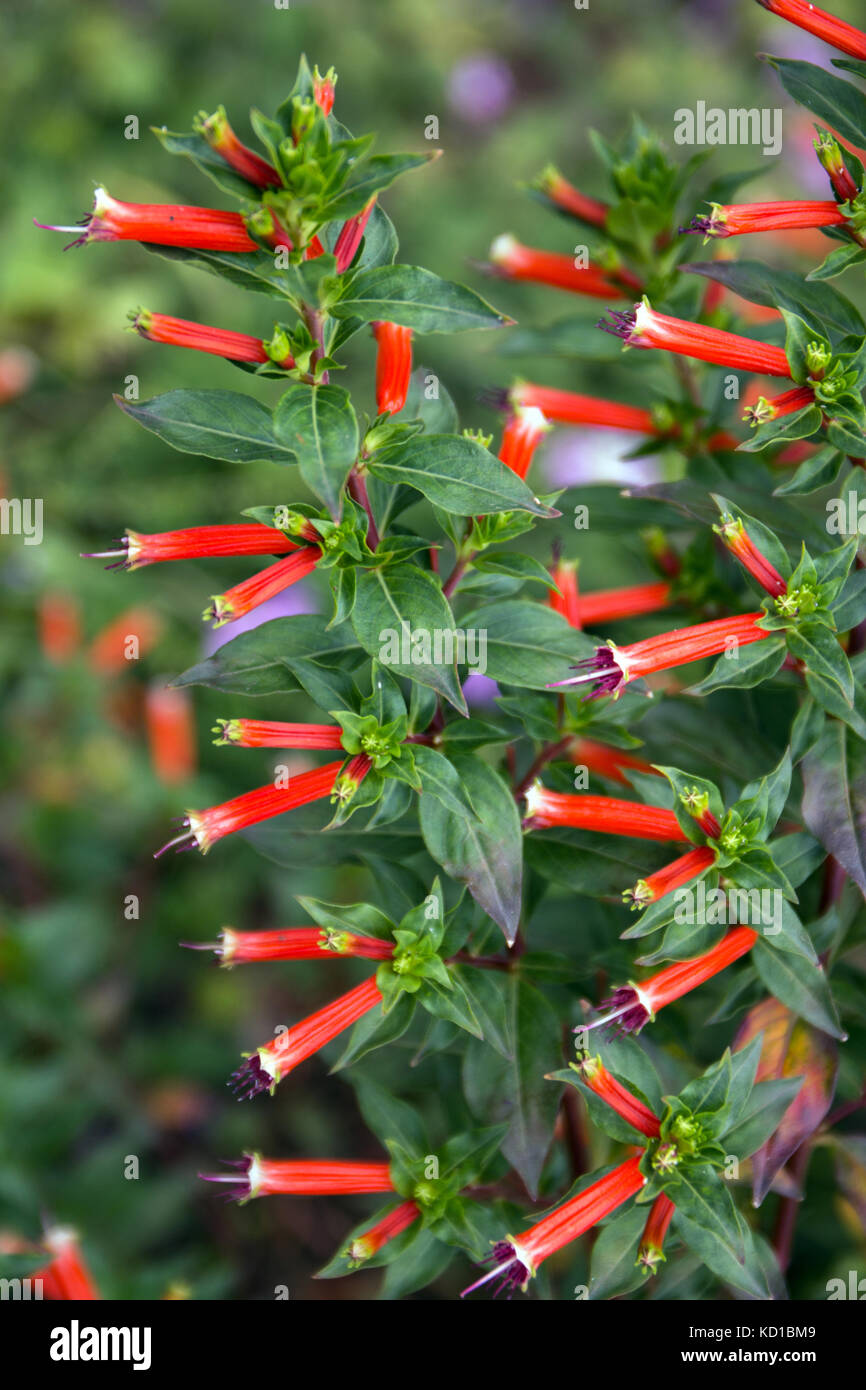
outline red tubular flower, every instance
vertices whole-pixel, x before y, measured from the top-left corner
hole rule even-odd
[[[518,1287],[524,1290],[544,1259],[574,1240],[637,1193],[646,1182],[639,1169],[640,1155],[630,1158],[533,1226],[518,1238],[507,1236],[495,1245],[491,1258],[496,1262],[494,1269],[464,1291],[463,1296],[493,1279],[501,1279],[496,1292],[507,1287],[511,1293]]]
[[[503,429],[502,439],[498,457],[504,464],[521,478],[525,479],[538,445],[550,427],[541,411],[534,407],[518,406],[510,414]]]
[[[335,88],[337,77],[335,70],[331,67],[324,76],[320,75],[317,67],[313,74],[313,97],[315,102],[320,108],[326,117],[330,114],[333,108],[335,97]]]
[[[334,246],[337,273],[342,273],[352,264],[363,236],[378,195],[374,194],[359,214],[348,219],[343,225]]]
[[[50,1263],[32,1274],[30,1279],[42,1281],[43,1296],[49,1300],[92,1301],[100,1299],[100,1294],[87,1267],[82,1254],[76,1232],[66,1227],[53,1227],[45,1231],[43,1243],[52,1256]]]
[[[759,397],[756,403],[745,411],[743,418],[753,426],[761,425],[782,416],[794,413],[816,402],[812,388],[808,386],[799,386],[769,399],[763,396]]]
[[[574,1065],[585,1085],[615,1110],[625,1121],[647,1137],[656,1138],[660,1133],[660,1123],[655,1114],[626,1087],[607,1070],[600,1056],[594,1057],[583,1055]]]
[[[408,392],[412,367],[412,330],[390,322],[376,322],[371,326],[377,344],[376,382],[377,413],[398,413],[405,405]]]
[[[694,849],[657,871],[638,881],[634,888],[627,891],[623,896],[635,908],[641,908],[671,892],[702,874],[715,863],[716,856],[713,849],[707,846]]]
[[[627,286],[638,291],[641,284],[631,273],[623,269],[609,275],[598,266],[576,267],[572,256],[529,247],[517,241],[513,236],[506,234],[495,239],[489,251],[492,270],[504,278],[540,283],[593,297],[606,298],[625,295]]]
[[[842,225],[848,222],[845,214],[841,212],[835,201],[818,201],[791,200],[765,203],[730,205],[711,204],[712,210],[709,215],[696,216],[684,231],[702,233],[707,237],[726,237],[777,230],[813,228]]]
[[[168,785],[175,785],[192,776],[196,767],[195,723],[188,691],[175,688],[156,682],[148,686],[145,701],[145,715],[151,764],[159,780]]]
[[[37,612],[40,646],[45,657],[54,664],[61,664],[70,660],[81,643],[81,617],[78,604],[72,596],[56,589],[43,594],[39,601]]]
[[[553,165],[549,165],[541,173],[533,186],[556,207],[582,222],[599,227],[604,227],[609,208],[607,204],[585,195],[572,186]]]
[[[294,366],[294,359],[288,353],[276,360],[268,342],[247,334],[222,329],[140,309],[128,315],[140,336],[154,342],[197,350],[236,361],[257,364],[273,363],[289,369]]]
[[[736,557],[752,577],[773,597],[777,598],[787,592],[787,582],[758,548],[748,535],[742,520],[725,514],[720,525],[713,527],[731,553]]]
[[[656,769],[643,760],[625,751],[585,738],[575,738],[569,748],[567,756],[575,766],[586,766],[588,770],[612,781],[628,786],[628,780],[623,769],[631,769],[647,775],[661,776]]]
[[[592,699],[607,695],[617,698],[631,680],[716,655],[735,646],[745,646],[773,635],[756,625],[766,615],[760,611],[724,618],[668,632],[621,647],[608,643],[598,648],[593,656],[576,663],[574,668],[579,674],[553,685],[565,686],[591,682],[592,689],[586,698]]]
[[[370,1194],[394,1191],[388,1163],[383,1161],[299,1160],[270,1160],[251,1152],[238,1160],[226,1161],[232,1172],[198,1175],[206,1181],[230,1184],[226,1197],[243,1202],[255,1197],[271,1195],[347,1195]]]
[[[729,931],[717,946],[697,958],[667,967],[639,985],[633,983],[617,989],[603,1007],[609,1006],[612,1011],[592,1025],[605,1027],[615,1022],[620,1031],[638,1033],[648,1021],[654,1020],[658,1010],[673,1002],[711,978],[747,953],[758,938],[758,933],[749,927],[739,926]]]
[[[211,603],[203,614],[203,621],[212,621],[215,628],[245,615],[281,591],[305,577],[314,570],[322,555],[321,548],[311,545],[299,548],[293,553],[238,584],[222,594],[212,596]]]
[[[525,794],[527,816],[530,829],[547,828],[560,825],[610,834],[651,840],[687,842],[687,838],[672,811],[663,808],[602,796],[553,792],[536,781]]]
[[[162,631],[162,620],[153,610],[143,607],[128,609],[100,631],[94,639],[89,650],[90,664],[103,675],[114,674],[128,666],[130,638],[135,640],[137,657],[142,656],[155,645]]]
[[[92,241],[134,240],[145,243],[232,252],[249,252],[259,249],[258,244],[249,237],[242,215],[218,210],[179,205],[155,205],[126,203],[113,199],[103,187],[95,191],[93,212],[77,227],[34,224],[43,229],[79,233],[70,246],[87,244]]]
[[[231,168],[250,183],[259,188],[279,187],[282,181],[276,169],[259,155],[241,142],[229,124],[225,110],[221,105],[212,116],[200,115],[194,123],[194,130],[203,136],[212,149],[222,157]]]
[[[141,533],[128,529],[125,536],[118,543],[122,549],[112,551],[91,553],[84,558],[107,558],[122,557],[118,564],[106,567],[133,570],[152,563],[195,558],[249,555],[280,554],[298,549],[298,542],[281,530],[256,523],[196,527],[151,534]]]
[[[300,749],[338,749],[342,747],[342,728],[338,725],[331,725],[252,720],[243,718],[220,719],[212,731],[221,736],[213,742],[219,745],[231,744],[248,748],[266,747]]]
[[[159,849],[156,858],[169,848],[187,841],[194,842],[203,853],[207,853],[214,843],[228,835],[295,808],[326,797],[334,792],[342,763],[337,761],[291,777],[288,786],[277,788],[271,783],[245,793],[226,802],[201,811],[190,810],[183,821],[189,829]]]
[[[581,594],[579,601],[579,612],[582,626],[592,626],[663,610],[669,606],[671,599],[671,585],[664,581]]]
[[[548,605],[555,612],[559,613],[572,627],[581,628],[579,593],[576,562],[568,562],[557,560],[549,572],[558,589],[548,591]]]
[[[650,1275],[654,1274],[659,1264],[664,1262],[663,1243],[676,1206],[665,1193],[660,1193],[653,1203],[642,1235],[636,1263]]]
[[[280,960],[306,960],[341,957],[355,957],[378,960],[388,959],[393,955],[394,943],[346,931],[322,927],[280,929],[267,931],[238,932],[228,927],[223,929],[218,943],[181,943],[189,949],[214,951],[222,966],[229,968],[238,964]]]
[[[631,312],[609,311],[610,321],[601,320],[597,326],[624,340],[629,347],[658,348],[707,362],[765,375],[791,377],[790,366],[782,349],[721,330],[658,313],[642,300]]]
[[[661,433],[650,411],[639,407],[539,385],[521,382],[514,386],[507,397],[512,406],[533,406],[541,410],[547,419],[568,424],[607,427],[655,435]]]
[[[345,1253],[352,1267],[357,1268],[375,1255],[386,1244],[395,1238],[415,1222],[420,1214],[420,1209],[414,1201],[408,1200],[394,1208],[360,1236],[355,1238],[347,1248]]]
[[[362,983],[290,1028],[278,1034],[274,1039],[247,1056],[241,1067],[234,1073],[229,1084],[239,1100],[250,1099],[265,1091],[272,1091],[279,1082],[304,1060],[315,1053],[381,1003],[382,995],[373,975]]]
[[[772,13],[785,19],[821,39],[840,51],[858,59],[866,60],[866,34],[814,5],[808,0],[758,0],[759,4]]]
[[[813,143],[819,161],[828,175],[833,193],[839,203],[852,202],[860,192],[858,186],[845,164],[842,149],[837,141],[826,132],[821,131]]]

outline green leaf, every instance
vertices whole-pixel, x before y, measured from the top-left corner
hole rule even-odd
[[[403,993],[387,1013],[383,1013],[383,1005],[379,1004],[355,1023],[343,1052],[331,1068],[333,1074],[353,1064],[372,1051],[395,1041],[403,1035],[411,1022],[415,1011],[415,1002],[413,996]]]
[[[222,156],[215,152],[202,135],[195,133],[183,134],[168,131],[166,127],[150,127],[153,133],[167,152],[189,158],[198,169],[209,177],[224,191],[257,202],[260,196],[260,189],[235,172]]]
[[[388,670],[433,688],[465,715],[468,711],[457,674],[459,648],[453,615],[437,581],[426,571],[414,565],[399,564],[364,570],[359,576],[356,600],[351,620],[360,644]]]
[[[337,195],[317,210],[322,221],[343,220],[361,211],[372,195],[388,188],[399,176],[430,163],[440,155],[439,149],[422,154],[374,155],[358,163]]]
[[[829,126],[844,140],[851,141],[857,148],[866,145],[866,96],[854,86],[825,70],[807,62],[783,59],[769,56],[765,59],[778,71],[783,85],[790,96],[818,116],[821,121]]]
[[[497,1057],[484,1043],[471,1043],[465,1060],[470,1068],[483,1057],[485,1065],[479,1073],[477,1086],[468,1086],[467,1095],[483,1117],[495,1121],[508,1121],[509,1128],[501,1151],[520,1174],[531,1194],[535,1195],[552,1136],[560,1101],[560,1089],[540,1080],[557,1065],[561,1057],[560,1020],[546,997],[518,974],[507,979],[509,1058]]]
[[[475,610],[463,620],[466,627],[486,634],[486,665],[483,672],[499,683],[544,691],[554,682],[568,677],[570,666],[594,651],[597,643],[569,626],[565,619],[540,603],[515,599]]]
[[[472,516],[518,509],[543,517],[559,516],[557,511],[540,503],[525,482],[477,441],[457,435],[434,435],[422,434],[372,453],[366,467],[372,475],[386,483],[412,486],[436,506],[459,516]]]
[[[783,309],[798,315],[817,330],[828,329],[843,337],[849,335],[862,336],[866,328],[860,313],[848,299],[833,288],[824,284],[813,285],[796,273],[770,267],[758,261],[739,260],[733,261],[692,262],[681,267],[688,273],[701,275],[719,282],[746,300],[768,307]]]
[[[310,386],[295,382],[282,396],[274,412],[273,427],[278,440],[296,456],[302,479],[325,505],[336,520],[340,516],[342,491],[349,472],[358,457],[359,443],[358,424],[349,394],[344,388],[331,385]]]
[[[787,635],[788,648],[792,655],[803,662],[809,671],[824,681],[829,681],[838,687],[847,704],[851,705],[854,695],[854,681],[848,661],[835,634],[822,623],[806,620],[788,630]]]
[[[832,446],[825,446],[803,462],[786,482],[774,489],[774,496],[805,494],[816,491],[834,482],[844,461],[844,455]]]
[[[727,1152],[742,1161],[752,1156],[774,1132],[801,1086],[802,1078],[789,1078],[777,1080],[760,1082],[754,1087],[738,1120],[724,1135],[723,1143]]]
[[[713,1194],[716,1204],[714,1209],[700,1199],[702,1194],[692,1195],[691,1184],[681,1206],[682,1183],[671,1192],[676,1204],[672,1227],[683,1241],[720,1280],[744,1291],[752,1297],[764,1300],[770,1297],[765,1278],[756,1259],[747,1262],[748,1247],[745,1224],[740,1217],[729,1194],[718,1177],[712,1174],[719,1191]],[[696,1215],[704,1219],[694,1219]]]
[[[844,1039],[845,1035],[841,1029],[824,970],[821,966],[811,964],[798,954],[777,950],[760,936],[752,948],[750,957],[763,984],[783,1004],[814,1025],[835,1037]]]
[[[719,657],[708,676],[688,689],[688,694],[692,696],[704,695],[723,687],[747,689],[758,685],[775,675],[784,663],[787,649],[784,637],[780,634],[773,634],[767,638],[740,648],[730,655],[724,654]]]
[[[804,788],[803,817],[807,827],[828,853],[834,857],[866,897],[866,744],[842,725],[832,720],[827,722],[821,737],[804,759],[802,766]]]
[[[635,1266],[640,1239],[646,1220],[646,1207],[633,1203],[614,1214],[601,1228],[592,1249],[590,1268],[589,1299],[600,1301],[619,1297],[644,1284],[646,1277],[645,1272]]]
[[[469,288],[443,279],[427,270],[407,265],[390,265],[360,272],[354,276],[340,301],[331,307],[333,315],[339,318],[356,317],[366,322],[385,320],[409,327],[423,333],[455,332],[504,326],[510,322],[508,316],[500,313]]]
[[[286,464],[296,463],[294,452],[275,436],[271,412],[253,398],[234,392],[218,390],[181,390],[168,392],[140,403],[132,403],[115,394],[114,399],[123,411],[177,450],[234,462],[262,462]]]
[[[327,662],[361,652],[347,628],[324,629],[322,618],[315,615],[299,615],[272,620],[227,642],[212,655],[174,679],[172,685],[181,687],[199,684],[233,693],[260,695],[296,690],[300,683],[292,668],[297,664],[300,669],[314,662]]]
[[[422,834],[428,851],[450,876],[466,884],[476,901],[501,928],[509,944],[514,940],[520,920],[522,875],[522,839],[519,816],[513,796],[499,774],[479,759],[466,755],[455,755],[453,759],[471,815],[470,819],[456,814],[438,798],[422,795],[420,802],[420,821]]]
[[[843,273],[852,267],[861,264],[866,258],[866,250],[857,243],[847,243],[837,247],[829,253],[823,262],[809,273],[806,278],[808,282],[825,282]]]
[[[386,1140],[397,1140],[404,1149],[417,1157],[429,1152],[429,1141],[415,1107],[399,1099],[378,1082],[365,1076],[352,1078],[360,1111],[367,1127],[380,1141],[384,1147]]]

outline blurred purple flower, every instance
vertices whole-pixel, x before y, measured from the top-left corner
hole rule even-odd
[[[615,430],[557,430],[548,440],[544,455],[545,480],[552,489],[584,484],[607,483],[624,483],[638,486],[659,480],[663,475],[662,467],[655,456],[632,459],[622,457],[635,446],[634,434]]]
[[[502,116],[510,105],[514,92],[514,81],[510,66],[500,57],[491,53],[477,53],[458,62],[452,70],[448,84],[448,99],[451,107],[463,120],[475,124],[485,124]]]
[[[471,706],[475,705],[484,706],[492,704],[500,693],[497,683],[491,678],[479,673],[470,673],[464,682],[463,688],[467,703]]]
[[[312,589],[301,582],[267,600],[245,616],[216,629],[208,629],[203,637],[202,652],[204,656],[211,655],[227,642],[245,632],[253,630],[262,624],[275,618],[317,612],[318,608]]]

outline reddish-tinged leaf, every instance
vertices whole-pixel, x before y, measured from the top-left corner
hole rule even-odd
[[[768,998],[750,1010],[736,1038],[734,1050],[740,1050],[761,1032],[764,1037],[755,1081],[803,1076],[803,1084],[770,1139],[752,1156],[753,1196],[756,1205],[762,1201],[779,1170],[807,1138],[812,1135],[828,1111],[834,1091],[837,1065],[837,1045],[830,1036],[799,1019],[774,998]]]

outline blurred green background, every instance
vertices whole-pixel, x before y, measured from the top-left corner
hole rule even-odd
[[[126,329],[126,311],[139,306],[268,337],[274,305],[123,243],[70,250],[32,221],[70,223],[86,213],[97,182],[123,200],[230,205],[188,164],[164,154],[148,127],[188,130],[194,111],[223,103],[243,139],[250,105],[272,111],[291,85],[299,54],[339,72],[336,113],[353,131],[379,130],[379,150],[423,149],[425,118],[438,116],[443,159],[383,196],[407,260],[473,284],[524,324],[543,323],[572,308],[551,290],[484,282],[471,265],[505,229],[534,244],[567,251],[575,234],[518,188],[551,159],[588,193],[604,194],[586,139],[591,126],[616,139],[635,110],[671,142],[674,109],[687,104],[785,106],[785,148],[777,161],[750,150],[716,150],[712,170],[767,166],[745,197],[826,196],[809,149],[811,127],[754,55],[761,50],[826,61],[826,49],[747,1],[593,0],[585,11],[564,0],[294,1],[283,11],[268,0],[89,1],[80,7],[10,0],[0,16],[3,74],[1,470],[3,495],[44,499],[44,542],[36,547],[2,536],[3,615],[0,656],[4,689],[0,855],[5,901],[0,920],[0,1229],[34,1239],[43,1213],[76,1226],[107,1297],[160,1298],[175,1285],[196,1298],[268,1298],[284,1283],[294,1298],[374,1297],[379,1273],[321,1285],[310,1279],[364,1212],[364,1199],[266,1200],[239,1211],[202,1189],[195,1170],[254,1147],[272,1156],[378,1157],[346,1083],[313,1058],[273,1100],[238,1107],[224,1085],[240,1054],[360,977],[352,963],[221,971],[177,942],[212,940],[226,922],[244,928],[303,924],[294,893],[350,900],[370,891],[361,873],[281,872],[238,839],[201,856],[151,857],[184,807],[207,805],[267,780],[273,758],[211,745],[217,715],[305,718],[296,696],[271,707],[201,691],[176,712],[180,753],[160,769],[154,758],[155,690],[201,656],[203,602],[250,571],[245,561],[157,566],[134,575],[110,574],[78,553],[103,548],[127,526],[144,531],[235,520],[244,505],[295,499],[276,467],[236,467],[174,452],[128,420],[110,399],[135,375],[142,399],[181,385],[219,386],[276,398],[278,383],[243,380],[228,362],[143,342]],[[626,369],[500,358],[503,334],[427,339],[417,351],[458,400],[463,425],[495,429],[495,418],[476,393],[521,371],[553,384],[626,396]],[[840,1262],[837,1220],[817,1202],[803,1222],[805,1256],[793,1270],[794,1290],[808,1298]],[[132,610],[146,610],[155,633],[138,660],[101,668],[93,641]],[[359,334],[344,379],[367,409],[372,405],[372,344]],[[626,582],[641,565],[626,545],[617,574],[589,553],[588,586]],[[185,766],[184,719],[194,726],[195,765]],[[290,593],[303,608],[319,602],[314,584]],[[435,1094],[439,1061],[430,1060],[422,1082]],[[837,0],[836,12],[857,21],[854,0]],[[139,1157],[139,1179],[124,1178],[126,1156]],[[140,139],[123,137],[129,115],[139,118]]]

